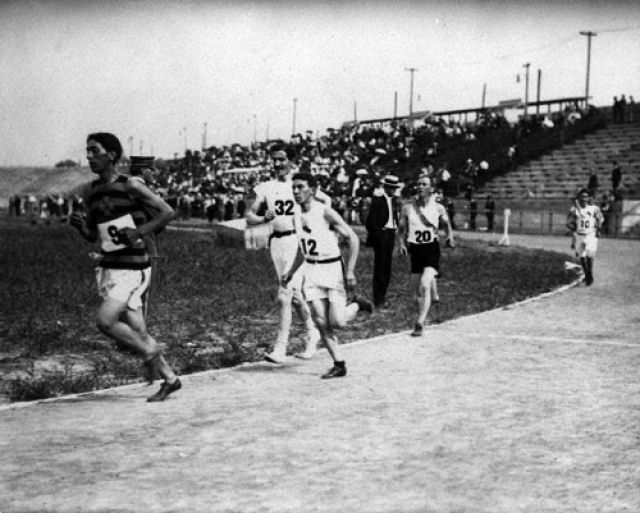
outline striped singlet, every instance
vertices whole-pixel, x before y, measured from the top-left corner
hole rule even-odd
[[[91,183],[87,201],[87,208],[93,224],[90,228],[96,230],[99,236],[103,257],[98,265],[103,268],[140,270],[149,267],[151,263],[144,243],[141,238],[131,246],[123,245],[118,236],[118,229],[125,226],[136,227],[145,223],[147,219],[143,203],[136,199],[131,197],[128,191],[128,177],[120,174],[115,181],[109,184],[105,184],[97,180]]]

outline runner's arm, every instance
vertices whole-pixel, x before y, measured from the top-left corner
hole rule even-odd
[[[446,243],[447,246],[452,248],[455,247],[454,234],[453,229],[451,225],[449,217],[444,206],[440,204],[440,222],[444,225],[444,229],[447,236]]]
[[[398,226],[397,237],[398,251],[401,256],[406,256],[407,251],[408,209],[412,206],[409,204],[403,206],[399,217]]]
[[[126,240],[126,243],[130,245],[139,239],[145,236],[163,228],[173,219],[175,214],[173,209],[157,194],[151,191],[144,183],[139,180],[129,180],[127,183],[127,190],[132,197],[138,199],[147,207],[147,211],[151,213],[152,217],[145,223],[135,228],[123,228],[119,230],[120,235]]]
[[[267,210],[263,216],[257,214],[261,206],[265,203],[266,199],[264,195],[260,191],[256,191],[256,197],[250,208],[245,215],[245,218],[248,225],[257,225],[269,222],[271,220],[274,218],[274,212],[271,210]]]
[[[347,239],[349,249],[349,253],[346,265],[346,276],[348,286],[353,286],[356,284],[355,271],[355,267],[359,253],[360,240],[354,231],[335,210],[329,207],[325,208],[324,217],[330,225],[338,234]]]
[[[93,222],[90,211],[87,215],[81,211],[74,211],[70,217],[69,222],[73,227],[77,229],[81,236],[86,240],[92,243],[97,241],[97,232],[95,222]],[[83,204],[88,206],[87,200],[88,194],[86,190],[83,194]]]

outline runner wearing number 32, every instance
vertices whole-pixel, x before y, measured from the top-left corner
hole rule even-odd
[[[291,159],[296,158],[293,149],[287,148],[288,152],[281,148],[273,152],[271,157],[276,175],[274,179],[262,183],[255,187],[256,198],[246,216],[247,225],[270,224],[269,249],[278,279],[290,269],[295,260],[298,249],[298,240],[296,236],[296,221],[301,212],[294,200],[290,177],[292,164]],[[289,283],[284,286],[281,282],[278,289],[279,322],[276,340],[271,352],[265,355],[265,360],[271,363],[282,363],[286,361],[286,352],[292,320],[292,304],[306,326],[306,346],[304,351],[296,356],[307,360],[314,355],[320,335],[312,320],[309,309],[301,293],[302,276],[300,272],[294,275]]]
[[[145,378],[151,383],[158,374],[164,379],[159,392],[148,398],[148,402],[163,401],[170,394],[181,388],[181,383],[164,358],[156,341],[148,333],[143,313],[142,297],[150,282],[151,262],[142,237],[164,227],[173,217],[174,213],[170,206],[138,180],[118,173],[116,165],[122,154],[122,144],[115,135],[103,132],[88,135],[86,150],[90,168],[98,177],[83,192],[87,213],[74,212],[70,218],[70,223],[87,241],[100,243],[101,252],[96,271],[97,282],[102,301],[97,313],[97,325],[100,331],[115,341],[118,346],[143,357]],[[154,212],[149,220],[147,212]]]
[[[430,308],[432,301],[439,301],[436,279],[439,273],[440,250],[439,237],[439,227],[443,226],[447,235],[447,243],[448,247],[454,247],[454,234],[445,208],[432,194],[432,185],[429,177],[420,177],[416,185],[417,191],[417,198],[403,206],[400,216],[398,227],[398,239],[397,243],[399,252],[402,256],[410,255],[411,263],[411,287],[415,294],[417,310],[415,326],[411,336],[421,336],[426,318]]]

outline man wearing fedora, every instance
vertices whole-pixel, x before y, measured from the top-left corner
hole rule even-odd
[[[394,194],[400,187],[398,176],[388,175],[382,179],[383,195],[373,195],[366,223],[366,228],[368,233],[366,245],[374,249],[373,299],[375,307],[381,307],[385,302],[386,294],[391,276],[392,258],[400,208],[398,199]]]

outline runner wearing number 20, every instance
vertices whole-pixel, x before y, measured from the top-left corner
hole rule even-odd
[[[445,207],[432,196],[432,185],[429,177],[421,177],[416,184],[417,190],[417,198],[404,206],[401,212],[398,228],[398,247],[400,254],[404,256],[409,253],[411,260],[411,276],[412,288],[415,292],[417,309],[416,321],[412,336],[422,336],[425,321],[431,305],[432,300],[439,300],[437,291],[436,278],[439,272],[440,249],[439,240],[439,227],[443,225],[447,234],[447,243],[448,247],[454,247],[453,231]]]
[[[148,333],[143,313],[142,297],[148,287],[151,271],[151,262],[143,240],[144,236],[162,228],[172,219],[174,214],[171,207],[139,181],[118,173],[116,165],[122,154],[122,147],[117,137],[109,133],[95,133],[88,136],[86,150],[90,168],[99,177],[89,185],[84,195],[88,214],[74,212],[69,221],[87,241],[100,243],[101,253],[96,273],[98,288],[103,301],[97,312],[97,327],[106,335],[115,340],[117,345],[141,356],[144,362],[145,378],[151,383],[158,373],[164,380],[159,391],[147,400],[151,402],[164,400],[170,394],[181,388],[181,383],[165,360],[155,340]],[[146,212],[155,212],[149,220]]]
[[[298,252],[298,240],[296,236],[296,228],[299,224],[300,209],[294,200],[290,177],[292,164],[289,158],[294,158],[293,150],[289,155],[283,150],[277,150],[271,156],[276,175],[274,179],[260,184],[255,188],[256,198],[246,216],[247,225],[256,225],[264,223],[270,223],[269,249],[278,279],[291,268]],[[295,356],[305,359],[311,358],[315,352],[320,335],[312,320],[309,309],[301,293],[302,274],[298,271],[287,285],[280,283],[278,291],[279,323],[276,340],[272,352],[264,356],[269,363],[282,363],[286,361],[286,352],[292,320],[292,305],[294,305],[300,317],[306,324],[306,346],[305,351]],[[261,209],[265,209],[264,214],[260,216]]]

